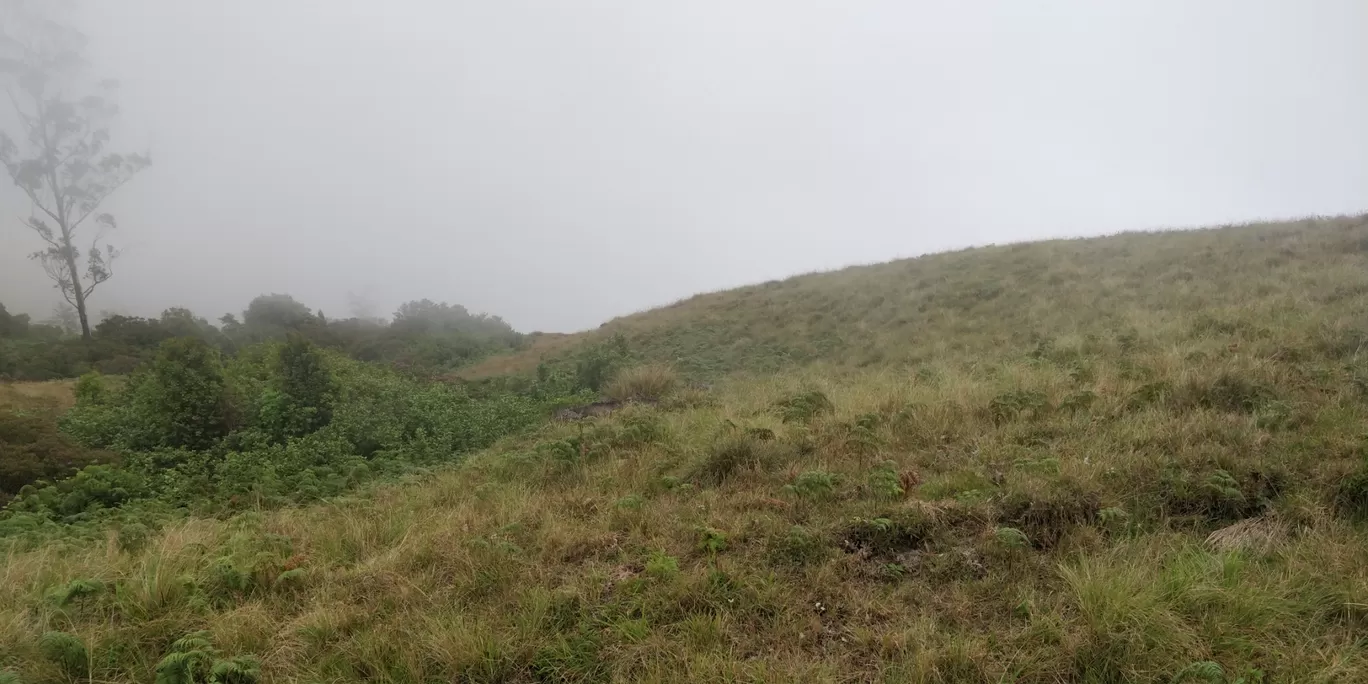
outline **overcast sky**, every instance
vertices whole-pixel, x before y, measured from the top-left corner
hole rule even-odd
[[[1368,3],[1361,0],[938,1],[418,0],[102,0],[88,3],[85,25],[99,72],[120,79],[123,114],[117,142],[130,151],[151,150],[154,165],[109,203],[121,221],[115,241],[127,249],[115,277],[96,292],[90,308],[147,315],[178,304],[214,319],[262,292],[287,292],[334,317],[347,315],[348,292],[367,297],[385,314],[404,300],[427,297],[501,315],[520,330],[572,331],[693,294],[804,272],[979,244],[1368,209]],[[0,201],[0,302],[44,316],[58,297],[26,255],[39,245],[15,219],[28,208],[7,188]]]

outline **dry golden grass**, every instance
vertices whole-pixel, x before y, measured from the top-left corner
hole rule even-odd
[[[669,396],[679,384],[679,377],[672,368],[663,364],[646,364],[627,368],[617,373],[606,389],[607,396],[618,401],[634,401],[657,402]]]
[[[557,333],[536,333],[530,341],[528,347],[515,354],[508,354],[493,356],[457,370],[454,374],[458,378],[473,380],[511,374],[530,373],[544,359],[560,356],[580,343],[579,338],[573,335]]]
[[[0,382],[0,411],[12,411],[21,410],[51,412],[59,412],[71,407],[75,402],[74,391],[75,380],[58,380],[42,382]]]
[[[10,553],[0,563],[0,669],[14,669],[23,681],[147,682],[174,639],[204,628],[220,656],[255,655],[271,682],[796,681],[845,682],[1354,682],[1368,677],[1368,533],[1363,524],[1364,425],[1368,423],[1368,220],[1348,219],[994,248],[825,274],[703,297],[612,323],[648,361],[685,360],[681,372],[721,378],[702,397],[626,408],[610,418],[554,425],[475,455],[461,466],[323,505],[214,520],[188,519],[138,543],[66,544]],[[65,669],[44,652],[40,635],[56,629],[85,641],[85,666]],[[103,588],[73,596],[74,579]]]

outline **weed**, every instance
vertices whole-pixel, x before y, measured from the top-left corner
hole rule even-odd
[[[724,532],[710,527],[703,527],[698,532],[698,538],[696,546],[698,551],[710,557],[714,556],[726,550],[728,545],[727,536]]]
[[[645,570],[647,574],[660,580],[671,580],[679,574],[679,564],[676,558],[661,551],[652,552],[645,564]]]
[[[1009,527],[998,527],[993,534],[997,542],[1006,548],[1013,549],[1018,549],[1030,547],[1030,541],[1025,533],[1017,529]]]
[[[884,461],[871,470],[868,476],[867,485],[871,496],[880,500],[890,500],[902,498],[907,494],[903,477],[896,469],[896,464],[891,461]]]
[[[801,392],[776,402],[775,406],[784,423],[799,422],[808,422],[818,416],[834,412],[834,406],[823,392],[814,389]]]
[[[1032,419],[1042,417],[1050,408],[1046,395],[1042,392],[1037,390],[1018,390],[997,395],[988,403],[988,414],[995,423],[1003,423],[1020,418]]]
[[[820,535],[815,534],[800,526],[794,526],[787,533],[771,538],[767,546],[767,558],[771,564],[780,567],[797,568],[821,562],[828,554],[830,547],[827,541]]]
[[[797,475],[791,483],[785,486],[785,491],[798,497],[817,500],[829,497],[834,493],[837,483],[836,477],[831,473],[823,471],[805,471]]]

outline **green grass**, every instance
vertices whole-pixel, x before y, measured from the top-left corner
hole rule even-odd
[[[632,404],[608,419],[551,424],[473,455],[456,467],[319,504],[215,518],[184,518],[159,531],[111,530],[103,543],[56,541],[0,560],[0,665],[24,682],[151,681],[169,655],[200,650],[201,679],[220,661],[243,681],[435,681],[1350,682],[1368,677],[1363,635],[1368,623],[1368,478],[1364,449],[1368,410],[1368,219],[1339,219],[988,248],[817,275],[698,298],[610,323],[603,331],[557,340],[557,355],[622,332],[636,361],[663,363],[713,386],[680,388],[657,405]],[[533,369],[537,356],[498,359],[500,369]]]

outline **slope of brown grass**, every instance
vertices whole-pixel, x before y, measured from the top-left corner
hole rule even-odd
[[[45,413],[60,413],[75,404],[74,390],[75,380],[57,380],[44,382],[0,382],[0,411],[35,411]]]

